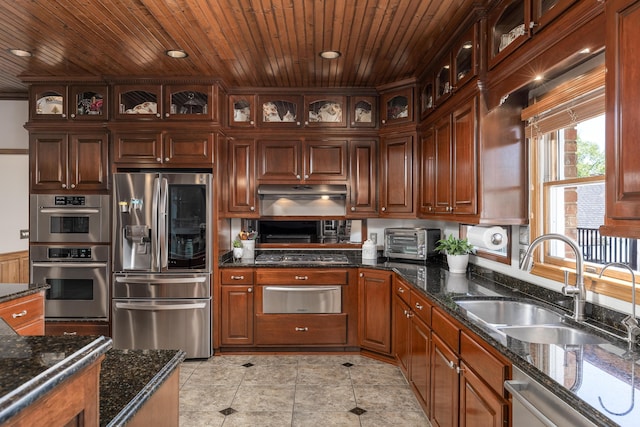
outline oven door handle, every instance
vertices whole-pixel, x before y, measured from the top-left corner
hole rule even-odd
[[[158,305],[151,303],[114,303],[117,309],[131,310],[154,311],[186,310],[189,309],[202,309],[206,307],[206,303],[202,302],[203,303],[192,303],[176,304]]]
[[[102,268],[107,267],[107,263],[98,262],[92,263],[94,262],[72,262],[74,263],[68,262],[32,262],[32,267],[42,267],[49,268],[54,267],[77,268]]]
[[[41,213],[65,214],[96,214],[100,212],[99,209],[89,208],[69,208],[65,209],[61,208],[42,208],[38,211]]]
[[[199,276],[201,277],[181,278],[166,278],[158,279],[154,278],[150,279],[141,278],[123,277],[116,277],[115,281],[119,283],[146,284],[172,284],[195,283],[202,283],[207,280],[207,276]]]

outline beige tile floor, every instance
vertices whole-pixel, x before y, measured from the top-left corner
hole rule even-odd
[[[422,427],[430,425],[405,379],[397,367],[358,355],[227,355],[213,357],[205,361],[187,361],[182,364],[180,375],[180,427],[214,426],[219,427],[279,427],[283,426],[296,427],[310,426],[315,427],[380,427],[385,426]]]

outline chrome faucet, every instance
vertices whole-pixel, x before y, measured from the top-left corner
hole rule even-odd
[[[562,291],[565,296],[574,296],[574,312],[573,319],[580,322],[585,320],[586,289],[584,284],[583,269],[583,262],[581,250],[576,242],[572,239],[564,235],[551,233],[552,234],[543,234],[532,241],[527,250],[520,266],[520,270],[529,271],[532,265],[532,254],[536,247],[541,243],[548,240],[559,240],[571,247],[575,254],[576,268],[576,282],[574,286],[568,285],[568,275],[565,271],[565,279]]]
[[[625,268],[630,272],[632,281],[632,314],[627,316],[621,321],[627,330],[628,352],[632,354],[635,350],[635,347],[638,336],[640,336],[640,327],[636,315],[636,302],[635,298],[636,294],[636,284],[634,270],[626,264],[616,262],[612,262],[605,265],[598,276],[601,277],[606,269],[612,266],[615,266]]]

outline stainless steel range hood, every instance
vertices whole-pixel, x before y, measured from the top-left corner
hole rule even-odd
[[[260,211],[262,216],[310,216],[314,217],[333,216],[346,216],[346,207],[347,185],[330,185],[318,184],[314,185],[300,184],[264,184],[259,186],[258,191],[260,199]]]
[[[346,198],[347,190],[347,185],[331,185],[317,184],[313,185],[305,184],[261,184],[258,189],[258,194],[262,197],[292,197],[305,196],[318,197],[325,196]]]

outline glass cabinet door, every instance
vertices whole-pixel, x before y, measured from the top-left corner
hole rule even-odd
[[[477,74],[476,65],[476,48],[477,44],[475,35],[476,33],[474,24],[470,30],[466,32],[458,44],[454,52],[454,68],[453,73],[454,85],[457,90],[465,83]]]
[[[108,119],[108,90],[106,86],[80,86],[71,88],[71,99],[72,105],[70,106],[71,118],[79,120],[104,120]]]
[[[376,127],[376,122],[374,107],[376,103],[376,98],[372,96],[354,96],[350,98],[351,102],[350,113],[350,123],[351,127]]]
[[[306,115],[305,120],[305,125],[312,127],[342,127],[346,126],[346,96],[305,96]]]
[[[302,100],[298,97],[268,96],[260,96],[258,103],[259,112],[258,115],[260,125],[287,126],[301,126],[301,121],[299,115],[302,113],[299,107]]]
[[[229,95],[229,124],[232,126],[251,127],[255,125],[255,103],[253,95]]]
[[[436,100],[440,102],[451,94],[453,89],[451,81],[451,61],[450,54],[443,59],[436,75],[435,90],[436,88]]]
[[[157,119],[161,118],[161,106],[159,103],[161,100],[161,89],[159,85],[139,86],[131,86],[117,85],[114,89],[118,107],[115,116],[122,119]]]
[[[383,109],[381,112],[381,122],[383,125],[387,125],[411,122],[414,120],[413,103],[413,88],[407,88],[401,90],[387,93],[383,95],[381,104]]]
[[[434,99],[433,86],[433,82],[429,81],[431,82],[426,83],[422,91],[421,96],[421,109],[422,115],[428,114],[434,107]]]
[[[490,23],[489,44],[489,67],[491,68],[519,47],[530,36],[531,8],[530,0],[523,1],[519,0],[506,1],[506,0],[492,12],[489,19]]]
[[[31,87],[31,98],[30,115],[32,119],[59,120],[67,118],[67,88],[63,85],[46,86],[35,85]]]
[[[212,115],[212,87],[200,86],[166,86],[165,91],[166,97],[164,109],[164,116],[167,118],[183,120],[202,120],[211,119]]]
[[[534,33],[541,31],[546,25],[559,16],[578,0],[533,0],[533,18],[534,24],[533,29]]]

